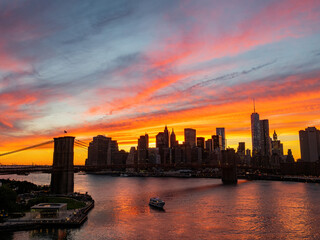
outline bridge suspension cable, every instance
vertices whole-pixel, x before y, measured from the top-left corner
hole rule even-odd
[[[87,150],[88,150],[88,148],[81,145],[79,145],[75,143],[75,146],[82,149]]]
[[[35,148],[49,144],[54,142],[54,140],[49,140],[51,141],[48,141],[34,145],[27,147],[23,148],[8,152],[2,153],[1,152],[0,157],[3,156],[12,154],[23,151]],[[83,149],[88,150],[88,146],[84,141],[78,140],[76,138],[75,142],[75,146],[76,146]]]
[[[54,140],[52,140],[38,144],[27,147],[12,151],[0,154],[0,157],[3,156],[19,152],[34,148],[49,144],[54,142]]]
[[[84,147],[88,147],[88,144],[86,142],[76,139],[75,140],[75,144],[83,145]]]

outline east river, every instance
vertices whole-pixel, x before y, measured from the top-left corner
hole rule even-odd
[[[95,208],[88,214],[88,219],[83,226],[77,229],[48,229],[1,234],[0,239],[143,239],[280,239],[320,239],[320,184],[267,181],[250,181],[240,180],[236,186],[223,186],[220,179],[201,178],[160,178],[114,177],[103,175],[83,175],[75,174],[75,191],[82,192],[87,192],[95,199]],[[11,175],[0,175],[0,178],[7,178],[19,180],[26,180],[38,184],[50,184],[50,174],[43,174],[35,173],[27,176]],[[148,207],[149,197],[160,196],[166,203],[164,212]]]

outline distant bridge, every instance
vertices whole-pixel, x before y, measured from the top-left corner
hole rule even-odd
[[[230,182],[236,182],[236,170],[237,168],[245,170],[268,170],[274,171],[277,169],[264,169],[260,167],[251,166],[245,165],[236,165],[233,159],[229,162],[228,158],[226,159],[228,160],[221,164],[209,164],[201,163],[203,164],[193,163],[159,164],[144,163],[142,164],[114,164],[103,166],[96,167],[88,166],[83,166],[79,165],[74,167],[74,172],[82,171],[86,171],[91,172],[105,170],[124,170],[128,168],[139,170],[151,170],[155,168],[161,168],[165,170],[174,170],[189,169],[196,170],[208,168],[217,168],[222,169],[222,180],[228,182],[230,179]],[[21,174],[26,174],[30,172],[40,171],[45,172],[52,172],[52,166],[11,166],[13,167],[5,166],[0,166],[0,174],[16,173]],[[45,145],[51,144],[55,141],[52,140],[12,151],[0,154],[0,157],[44,146]],[[88,144],[76,138],[73,145],[81,149],[88,150]]]

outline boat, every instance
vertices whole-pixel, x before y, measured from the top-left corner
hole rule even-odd
[[[160,208],[162,209],[165,204],[165,202],[159,198],[157,197],[152,197],[154,198],[150,198],[149,205],[155,207]]]

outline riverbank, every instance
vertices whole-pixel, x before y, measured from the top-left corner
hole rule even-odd
[[[106,171],[101,171],[97,172],[91,172],[86,174],[101,175],[107,175],[117,177],[162,177],[185,178],[221,178],[221,174],[218,172],[201,173],[189,172],[185,172],[181,173],[177,172],[128,172],[122,173],[124,172]],[[238,179],[255,180],[279,181],[303,182],[310,183],[320,183],[320,177],[298,176],[282,175],[260,174],[247,174],[243,175],[238,175]]]
[[[3,223],[0,223],[0,231],[18,231],[31,230],[45,228],[76,228],[81,226],[87,219],[88,212],[94,207],[94,200],[86,202],[86,207],[72,211],[70,211],[69,216],[62,219],[52,219],[48,218],[38,219],[27,219],[23,218],[19,219],[10,219]]]

